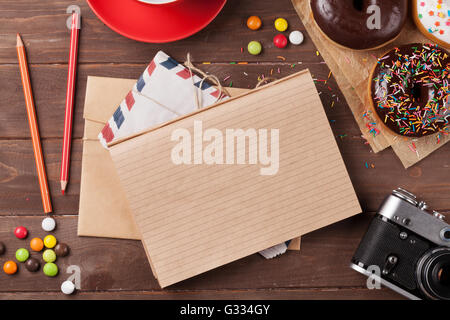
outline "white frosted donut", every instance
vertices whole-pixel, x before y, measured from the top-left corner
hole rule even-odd
[[[415,0],[413,5],[414,19],[419,28],[425,36],[436,42],[442,46],[449,48],[450,46],[450,0]]]

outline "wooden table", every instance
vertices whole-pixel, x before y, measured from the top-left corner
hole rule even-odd
[[[247,299],[396,299],[401,297],[387,289],[369,290],[365,288],[365,278],[348,268],[348,264],[372,216],[385,196],[398,186],[404,186],[427,200],[431,207],[450,214],[450,145],[445,146],[409,170],[405,170],[391,149],[375,155],[364,140],[348,107],[333,78],[317,86],[360,202],[366,213],[304,236],[301,252],[290,252],[276,259],[267,261],[257,254],[162,290],[153,277],[140,241],[77,237],[77,219],[80,185],[83,125],[83,109],[87,75],[137,78],[158,50],[163,50],[181,62],[189,51],[198,66],[222,79],[231,76],[224,84],[247,88],[254,87],[261,73],[279,78],[306,68],[310,69],[315,78],[326,80],[329,70],[307,35],[303,45],[282,50],[273,47],[272,40],[275,33],[272,23],[276,17],[286,17],[292,29],[304,29],[289,0],[229,0],[223,11],[207,28],[188,39],[165,45],[138,43],[116,34],[99,21],[84,1],[28,0],[0,0],[0,240],[6,243],[8,250],[0,259],[1,264],[13,257],[16,249],[28,245],[14,237],[13,230],[18,225],[25,225],[34,237],[44,235],[40,225],[43,215],[15,48],[16,33],[20,31],[26,44],[54,210],[58,225],[56,238],[69,244],[72,251],[71,255],[58,261],[61,272],[57,278],[47,278],[42,273],[30,274],[21,264],[19,273],[13,277],[0,272],[0,299],[30,298],[37,299],[114,299],[118,298],[159,299],[200,299],[204,298]],[[80,47],[70,184],[64,197],[60,191],[59,175],[63,130],[69,39],[69,32],[65,25],[67,17],[66,8],[74,3],[81,8],[83,17]],[[67,298],[59,292],[60,283],[67,278],[66,269],[70,265],[80,265],[83,289],[73,296]],[[240,51],[249,41],[259,39],[264,45],[264,54],[254,57]],[[263,20],[264,28],[256,33],[245,27],[246,17],[257,14]],[[247,61],[246,65],[229,64],[238,61]]]

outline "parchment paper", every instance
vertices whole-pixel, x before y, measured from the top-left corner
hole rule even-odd
[[[374,115],[369,102],[368,92],[369,78],[378,58],[395,47],[414,42],[431,43],[416,27],[412,18],[408,19],[404,29],[395,41],[382,48],[368,51],[358,51],[339,47],[324,36],[313,19],[309,0],[291,0],[309,35],[332,72],[364,136],[367,140],[375,153],[379,152],[391,146],[401,161],[405,168],[412,166],[442,146],[450,140],[450,135],[437,134],[421,138],[409,138],[398,135],[388,130]],[[377,135],[370,134],[368,124],[376,122],[375,128],[381,132]]]

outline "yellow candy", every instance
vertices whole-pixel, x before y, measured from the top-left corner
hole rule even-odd
[[[288,27],[288,23],[285,19],[281,18],[277,18],[279,19],[276,19],[274,24],[276,29],[281,32],[284,32]]]
[[[56,238],[53,235],[49,235],[44,238],[44,243],[45,247],[50,248],[50,249],[55,247],[57,243],[57,242]]]

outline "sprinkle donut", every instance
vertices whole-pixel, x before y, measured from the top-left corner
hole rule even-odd
[[[369,88],[372,106],[381,121],[388,128],[397,134],[409,137],[422,137],[436,133],[450,127],[450,100],[449,96],[450,90],[449,84],[450,74],[450,57],[448,52],[444,49],[432,44],[409,44],[392,50],[379,59],[373,71]]]
[[[414,0],[413,7],[413,16],[416,24],[421,32],[431,40],[446,48],[450,48],[450,0]]]

